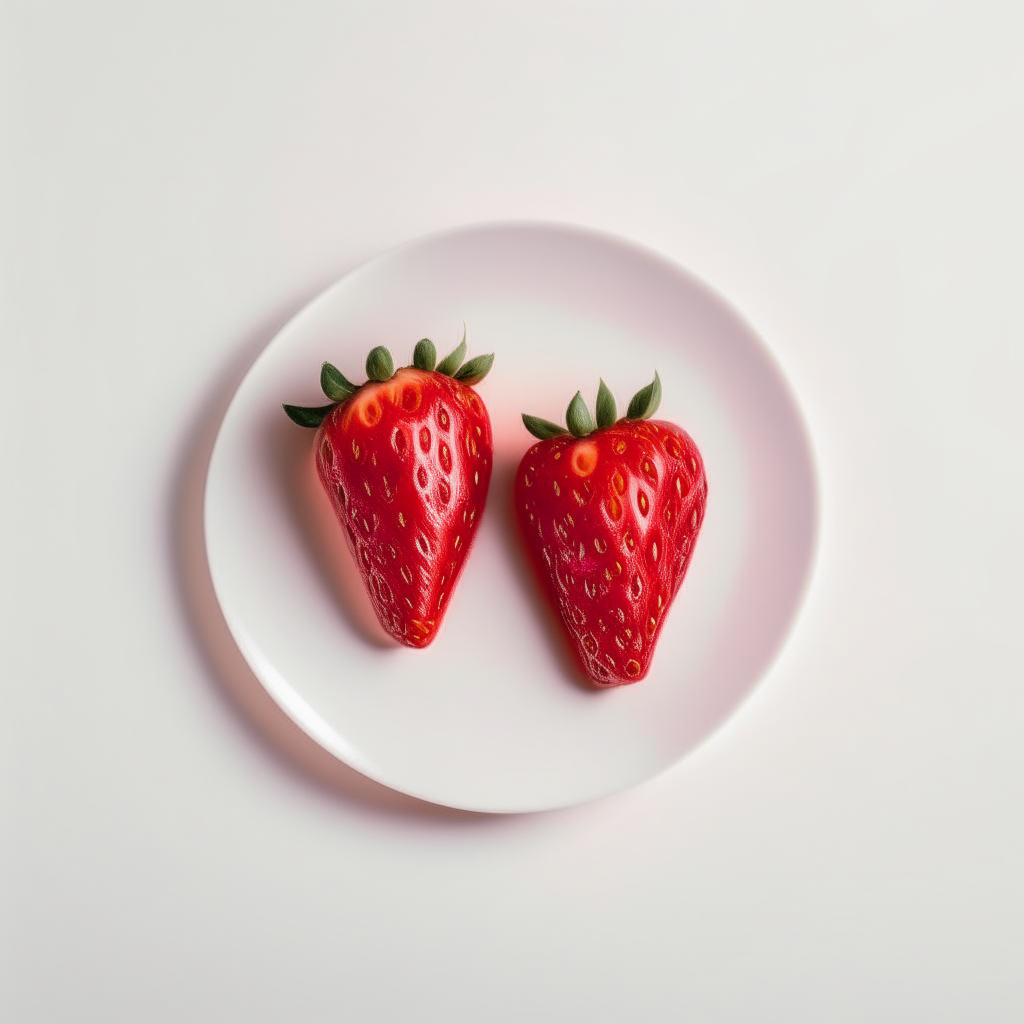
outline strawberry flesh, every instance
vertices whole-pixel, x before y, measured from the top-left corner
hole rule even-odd
[[[665,616],[682,583],[705,512],[707,488],[702,457],[690,436],[670,422],[650,420],[622,420],[580,438],[565,434],[535,444],[522,459],[515,478],[514,498],[518,524],[536,573],[547,596],[560,617],[583,670],[598,687],[607,687],[635,682],[646,677]]]
[[[381,625],[398,643],[420,649],[435,639],[483,514],[493,462],[492,434],[486,407],[472,388],[443,373],[404,367],[386,382],[365,384],[350,398],[334,407],[319,426],[315,440],[316,463],[320,479],[331,500]]]

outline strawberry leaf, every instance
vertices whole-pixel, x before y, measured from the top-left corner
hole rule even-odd
[[[303,407],[284,404],[283,409],[292,421],[300,426],[308,428],[318,428],[334,407],[335,409],[335,404],[318,407]]]
[[[340,402],[345,400],[353,394],[358,388],[345,377],[338,369],[328,362],[324,362],[321,370],[320,381],[323,392],[333,402]]]
[[[481,381],[491,369],[494,359],[494,353],[473,357],[454,373],[454,378],[467,385],[473,385]]]
[[[657,410],[660,405],[662,394],[660,378],[656,371],[653,382],[643,388],[634,395],[629,405],[626,418],[631,420],[640,419],[649,419]]]
[[[377,346],[368,354],[366,362],[366,372],[371,381],[382,382],[389,380],[394,375],[394,365],[392,355],[385,346]]]
[[[433,342],[428,338],[424,338],[419,341],[415,347],[413,358],[413,366],[418,369],[430,372],[434,370],[436,365],[437,359],[436,348]]]
[[[464,331],[462,340],[456,348],[437,365],[436,372],[449,376],[454,376],[455,372],[459,369],[465,357],[467,349],[466,337]]]
[[[531,434],[541,440],[545,440],[568,433],[564,428],[550,421],[524,413],[522,416],[523,424]]]
[[[614,397],[603,380],[601,378],[596,401],[596,416],[598,429],[611,426],[617,419],[617,409]]]
[[[594,423],[588,408],[579,390],[569,404],[566,414],[566,422],[570,433],[579,438],[585,437],[595,429]]]

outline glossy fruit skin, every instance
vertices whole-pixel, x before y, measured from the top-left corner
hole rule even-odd
[[[637,682],[645,677],[668,610],[683,581],[706,510],[707,492],[704,464],[696,444],[682,429],[668,422],[653,420],[620,420],[581,439],[566,434],[535,444],[524,456],[515,475],[514,497],[517,522],[535,571],[572,644],[582,668],[598,688]]]
[[[404,367],[386,382],[364,384],[352,397],[336,406],[318,428],[314,443],[318,475],[331,500],[382,628],[397,642],[415,648],[426,647],[435,638],[473,542],[485,505],[493,462],[492,432],[486,408],[474,389],[440,373]]]

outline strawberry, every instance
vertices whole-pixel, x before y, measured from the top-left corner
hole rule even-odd
[[[415,346],[413,365],[395,370],[390,352],[382,346],[372,349],[366,361],[367,382],[355,386],[329,362],[322,365],[321,386],[332,404],[314,408],[284,405],[285,413],[299,425],[317,429],[314,444],[318,476],[330,498],[381,625],[397,641],[410,647],[423,648],[435,639],[479,525],[487,496],[493,461],[491,427],[486,408],[473,388],[490,370],[494,355],[477,356],[464,364],[466,340],[437,365],[435,345],[425,338]]]
[[[616,421],[615,400],[602,379],[597,395],[596,426],[579,391],[565,414],[568,430],[552,422],[523,414],[524,426],[540,440],[524,456],[515,475],[514,498],[518,524],[533,566],[587,675],[599,688],[632,683],[645,677],[669,607],[681,586],[706,509],[707,488],[702,458],[693,440],[675,424],[650,419],[661,401],[661,380],[656,373],[653,382],[634,395],[625,418]]]

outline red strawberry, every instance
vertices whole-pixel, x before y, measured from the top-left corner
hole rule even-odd
[[[425,647],[435,638],[470,549],[484,509],[493,461],[491,428],[486,408],[473,388],[490,370],[494,355],[478,356],[462,365],[466,350],[465,340],[435,368],[437,350],[428,338],[415,347],[413,366],[395,370],[390,352],[384,347],[373,348],[366,361],[367,382],[356,387],[329,363],[322,364],[321,385],[332,404],[314,409],[285,405],[288,416],[302,426],[318,428],[314,443],[319,477],[333,504],[381,625],[396,641],[411,647]]]
[[[565,415],[569,431],[556,424],[523,414],[524,425],[540,440],[524,455],[516,474],[514,500],[520,531],[542,586],[559,616],[587,675],[600,688],[644,679],[668,610],[684,578],[705,511],[707,491],[702,457],[691,437],[669,422],[649,420],[661,401],[661,381],[656,373],[654,381],[635,395],[625,418],[616,421],[615,401],[602,379],[597,397],[597,427],[578,391]]]

